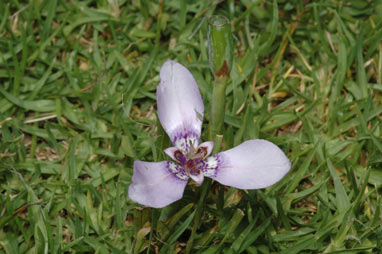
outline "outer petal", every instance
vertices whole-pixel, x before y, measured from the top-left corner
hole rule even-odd
[[[196,138],[196,143],[199,140],[204,111],[204,105],[196,82],[192,75],[185,67],[178,63],[171,60],[167,60],[162,67],[160,71],[160,83],[157,89],[157,103],[159,119],[163,127],[171,139],[174,145],[178,147],[176,144],[176,140],[180,138],[186,138],[189,136]]]
[[[213,162],[218,161],[215,174],[206,175],[219,182],[226,185],[242,189],[256,189],[268,187],[279,181],[291,168],[291,164],[289,160],[280,148],[271,142],[264,140],[249,140],[232,149],[225,151],[214,156],[215,160]]]
[[[128,195],[130,199],[140,204],[156,208],[160,208],[168,205],[182,198],[184,190],[188,180],[188,176],[181,174],[182,169],[174,163],[169,161],[155,162],[151,162],[135,161],[134,166],[134,173],[132,179],[132,183],[129,187]]]

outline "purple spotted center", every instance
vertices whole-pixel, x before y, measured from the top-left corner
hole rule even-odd
[[[177,139],[175,143],[176,147],[174,150],[166,152],[176,161],[172,162],[168,161],[168,170],[172,173],[178,178],[182,180],[186,180],[190,177],[194,180],[200,184],[203,180],[203,176],[216,176],[219,165],[221,165],[222,160],[220,155],[216,155],[208,157],[209,153],[209,149],[208,145],[203,145],[197,146],[197,138],[188,136],[181,138]]]
[[[202,167],[203,161],[207,156],[208,152],[206,147],[200,147],[195,151],[191,151],[188,155],[184,155],[182,151],[178,149],[174,152],[174,156],[178,163],[190,174],[196,176],[200,174],[201,172],[200,168]]]

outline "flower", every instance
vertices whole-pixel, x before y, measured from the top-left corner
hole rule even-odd
[[[184,190],[189,178],[202,185],[204,177],[209,177],[222,184],[242,189],[256,189],[268,187],[281,179],[289,170],[291,166],[290,161],[279,147],[269,141],[258,139],[246,141],[232,149],[210,156],[214,143],[210,141],[199,144],[204,110],[204,105],[196,82],[191,73],[183,65],[168,59],[160,70],[160,83],[157,89],[157,103],[159,119],[164,129],[170,138],[174,146],[163,150],[173,161],[147,162],[135,160],[132,183],[129,187],[129,198],[140,204],[156,208],[161,208],[182,198]]]

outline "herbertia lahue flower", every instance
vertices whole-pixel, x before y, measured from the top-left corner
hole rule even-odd
[[[204,177],[209,177],[222,184],[242,189],[259,189],[272,185],[281,179],[289,170],[291,166],[290,161],[279,147],[269,141],[258,139],[246,141],[232,149],[210,156],[214,143],[210,141],[199,144],[204,110],[204,105],[196,82],[191,73],[183,65],[171,60],[166,60],[160,71],[160,83],[157,89],[157,105],[159,119],[164,129],[170,138],[174,146],[163,150],[173,161],[147,162],[136,160],[134,164],[134,171],[128,194],[130,199],[143,205],[158,208],[166,206],[182,198],[184,190],[189,178],[202,185]]]

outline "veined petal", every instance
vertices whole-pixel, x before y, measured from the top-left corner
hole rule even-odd
[[[159,120],[175,146],[179,148],[181,144],[185,143],[186,147],[191,141],[186,140],[190,137],[198,142],[200,137],[202,123],[204,111],[204,105],[196,82],[192,75],[183,65],[171,60],[167,60],[162,67],[160,71],[160,83],[157,89],[157,103]],[[177,141],[184,139],[187,141]],[[192,145],[197,146],[197,143]]]
[[[214,158],[206,166],[204,172],[211,171],[204,174],[208,176],[222,184],[242,189],[257,189],[267,187],[277,182],[290,170],[291,164],[289,160],[280,148],[267,140],[257,140],[250,140],[243,143],[232,149],[220,153],[210,158]]]
[[[168,205],[182,198],[187,181],[189,177],[181,167],[174,163],[169,161],[155,162],[151,162],[135,161],[134,166],[134,171],[132,179],[132,183],[129,187],[128,195],[130,199],[140,204],[156,208],[160,208]]]

